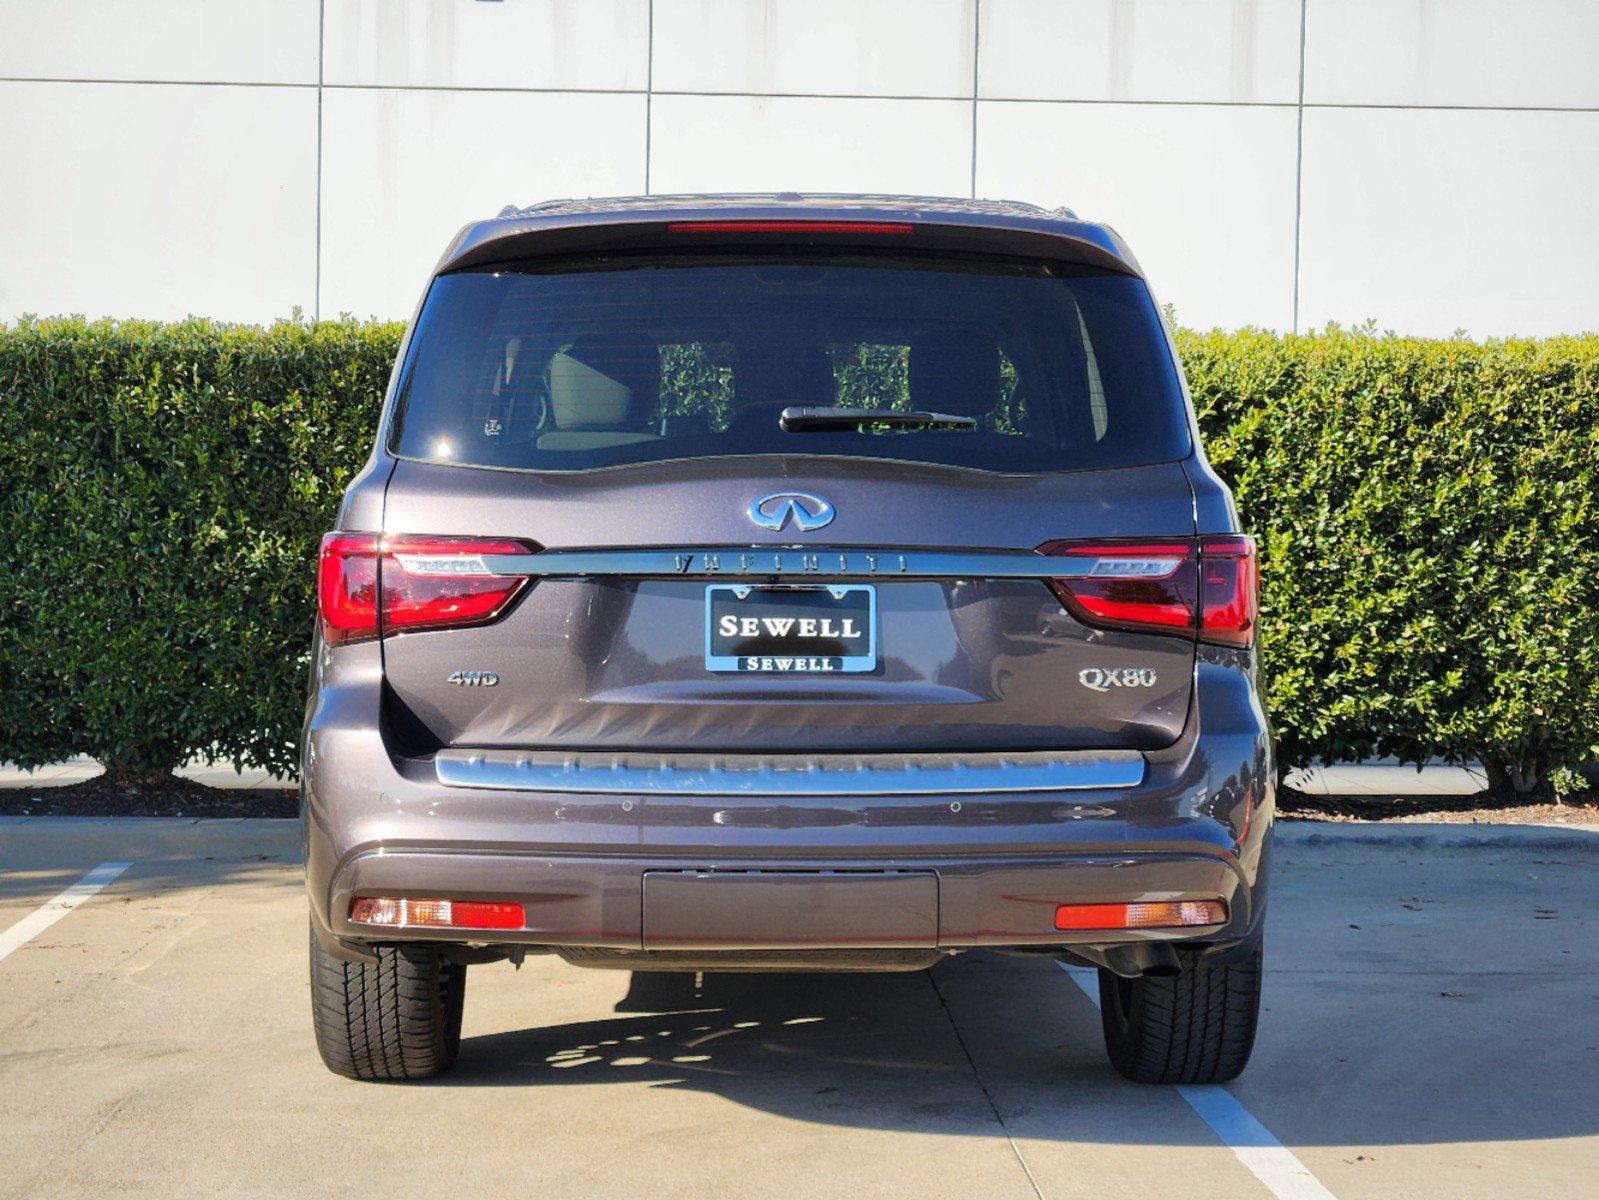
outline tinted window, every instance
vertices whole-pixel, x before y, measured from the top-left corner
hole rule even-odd
[[[541,470],[585,469],[652,460],[732,454],[825,454],[944,463],[1000,472],[1037,472],[1139,464],[1181,458],[1188,450],[1187,425],[1175,371],[1151,298],[1141,281],[1122,275],[1044,266],[978,268],[901,260],[795,260],[719,259],[616,263],[585,269],[506,270],[448,275],[435,281],[422,310],[407,366],[395,449],[404,456],[434,461]],[[788,406],[837,406],[924,410],[973,418],[972,429],[895,429],[880,425],[841,432],[784,432],[778,416]]]

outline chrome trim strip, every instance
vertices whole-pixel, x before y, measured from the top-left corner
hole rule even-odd
[[[519,555],[483,555],[483,560],[495,574],[552,577],[620,576],[634,578],[870,579],[877,578],[1072,578],[1088,576],[1099,559],[1086,555],[1052,557],[1030,552],[958,552],[786,546],[656,549],[650,550],[551,551]]]
[[[1132,751],[949,755],[776,756],[740,755],[667,757],[625,754],[444,750],[434,757],[438,781],[448,787],[541,792],[640,795],[829,797],[1071,791],[1133,788],[1142,783],[1146,769],[1142,754]]]

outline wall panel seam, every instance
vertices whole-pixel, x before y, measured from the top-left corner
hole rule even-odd
[[[978,162],[978,117],[979,113],[980,51],[981,0],[973,0],[973,14],[972,37],[973,59],[971,105],[971,142],[970,193],[972,198],[977,198]]]
[[[654,12],[654,0],[649,0],[647,14],[647,53],[645,95],[645,125],[643,193],[648,196],[651,191],[653,112]]]
[[[315,190],[313,320],[320,321],[320,306],[322,279],[322,201],[324,142],[324,91],[323,84],[325,76],[325,0],[319,0],[317,105],[316,110],[316,165]]]
[[[1294,212],[1293,247],[1291,270],[1292,289],[1291,330],[1297,334],[1299,330],[1300,290],[1301,276],[1301,241],[1303,196],[1304,128],[1308,0],[1301,0],[1298,75],[1298,92],[1296,113]]]

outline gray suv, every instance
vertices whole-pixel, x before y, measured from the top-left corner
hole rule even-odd
[[[648,972],[920,970],[969,950],[1030,955],[1098,968],[1106,1044],[1115,1069],[1140,1082],[1225,1081],[1245,1067],[1256,1026],[1275,769],[1256,683],[1256,556],[1225,487],[1207,466],[1171,340],[1135,259],[1112,229],[1027,205],[918,198],[787,195],[641,198],[540,204],[467,226],[444,253],[404,341],[373,450],[320,549],[318,629],[303,753],[303,811],[316,1039],[330,1069],[360,1079],[425,1078],[457,1057],[468,966],[550,952],[575,965]]]

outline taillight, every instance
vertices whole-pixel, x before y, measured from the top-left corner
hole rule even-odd
[[[526,554],[530,548],[522,542],[465,538],[388,537],[384,542],[381,571],[381,617],[383,634],[488,623],[498,617],[527,583],[527,576],[498,574],[485,561],[485,556]]]
[[[401,632],[466,626],[491,622],[503,614],[528,581],[526,575],[502,573],[487,561],[490,556],[527,554],[537,548],[519,540],[362,534],[329,534],[323,539],[318,576],[318,595],[324,641],[334,645]]]
[[[1232,535],[1167,542],[1111,543],[1049,542],[1038,548],[1040,553],[1071,559],[1073,570],[1047,582],[1062,603],[1080,619],[1092,626],[1158,633],[1173,633],[1228,645],[1245,646],[1252,641],[1257,612],[1257,574],[1254,541],[1247,536]]]
[[[1104,627],[1191,633],[1195,626],[1198,567],[1192,542],[1101,544],[1052,542],[1038,548],[1042,554],[1070,558],[1075,566],[1070,574],[1047,581],[1065,606],[1088,624]]]
[[[375,637],[378,629],[377,535],[332,533],[322,539],[318,569],[318,601],[324,642],[333,645]]]
[[[1258,613],[1258,567],[1254,539],[1247,537],[1201,538],[1201,640],[1246,647],[1253,639]]]

